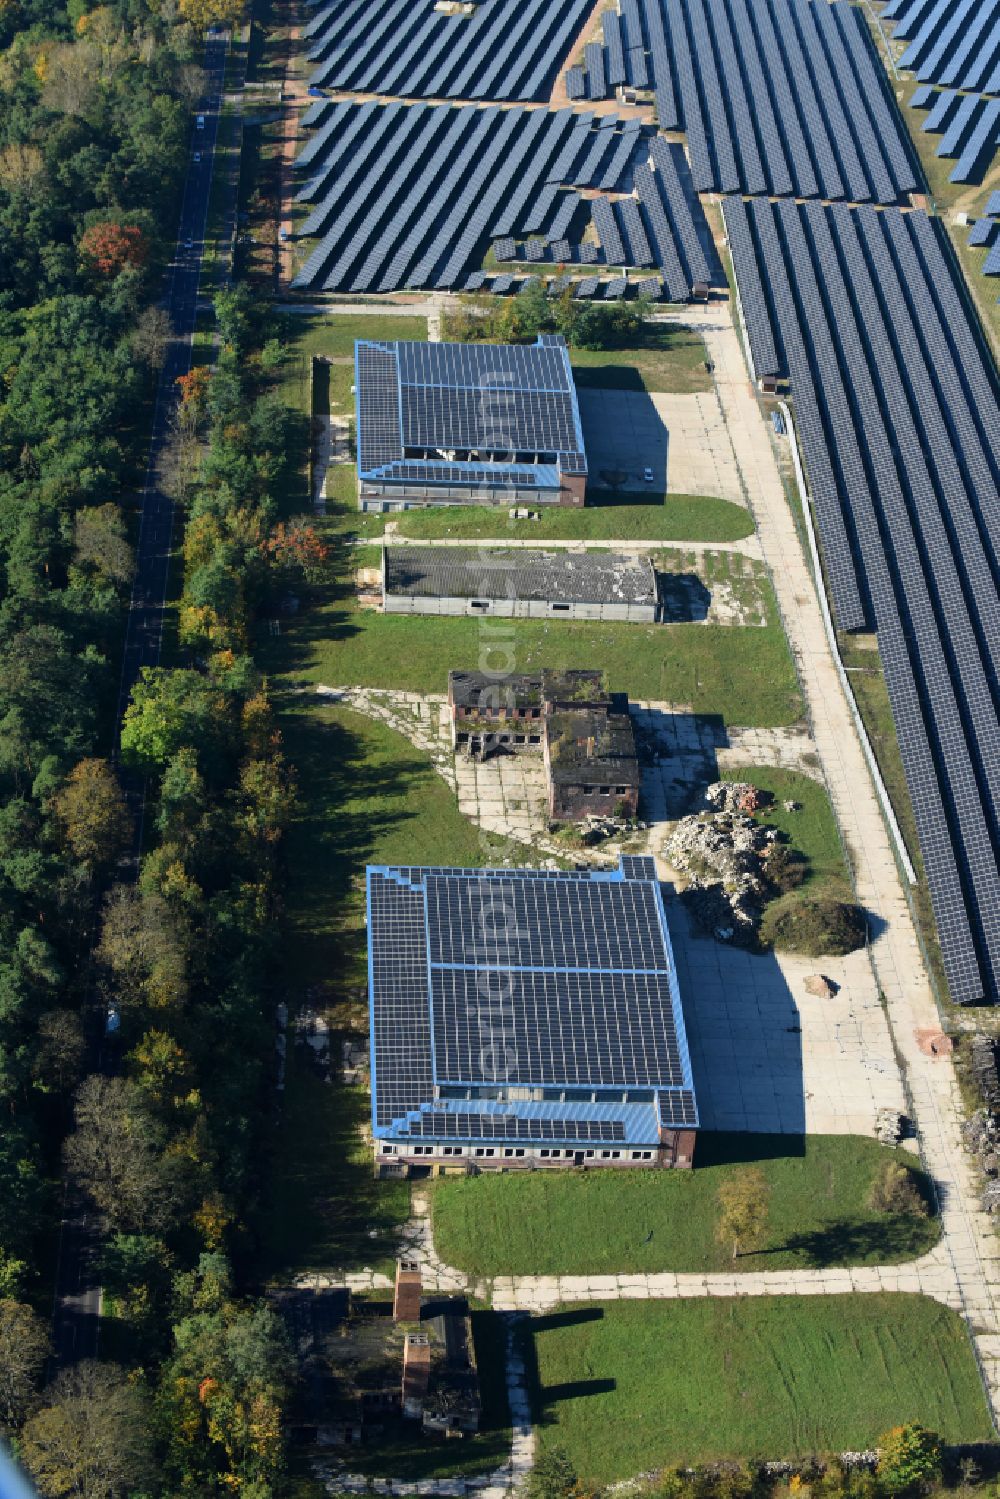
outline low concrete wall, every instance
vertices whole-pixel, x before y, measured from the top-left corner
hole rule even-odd
[[[636,605],[612,603],[571,603],[565,608],[556,608],[549,602],[512,599],[493,599],[488,601],[489,608],[475,607],[471,598],[441,598],[386,594],[384,608],[387,613],[539,619],[555,619],[637,623],[650,625],[656,623],[656,608],[652,605]]]

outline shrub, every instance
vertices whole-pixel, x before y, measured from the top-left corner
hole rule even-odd
[[[892,1215],[923,1216],[927,1214],[927,1205],[921,1193],[913,1172],[902,1163],[889,1159],[881,1167],[871,1187],[868,1200],[873,1211]]]
[[[883,1434],[878,1443],[879,1455],[877,1474],[880,1488],[888,1495],[896,1496],[921,1491],[940,1479],[942,1468],[942,1439],[917,1422],[895,1427]]]
[[[801,854],[786,844],[776,843],[770,846],[763,862],[764,874],[770,885],[782,893],[786,893],[801,886],[808,873],[807,863]]]
[[[772,903],[765,912],[761,928],[761,942],[765,945],[814,957],[827,956],[842,956],[864,945],[866,930],[863,913],[857,906],[827,897],[800,898],[789,894]]]
[[[559,1446],[553,1446],[538,1455],[525,1484],[525,1499],[568,1499],[577,1489],[577,1474],[565,1449]]]

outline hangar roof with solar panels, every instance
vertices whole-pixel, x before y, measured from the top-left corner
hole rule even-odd
[[[542,335],[533,346],[358,340],[355,347],[359,479],[364,482],[448,485],[486,484],[514,488],[558,488],[560,475],[586,476],[587,471],[580,417],[568,352],[562,337]]]
[[[623,856],[618,870],[565,872],[371,866],[367,873],[373,1131],[377,1140],[498,1141],[656,1145],[666,1131],[696,1128],[698,1117],[682,1009],[662,897],[652,858]]]

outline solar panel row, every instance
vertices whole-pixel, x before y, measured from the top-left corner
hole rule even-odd
[[[666,111],[688,134],[693,176],[697,190],[893,203],[916,186],[916,180],[902,126],[888,101],[864,18],[858,9],[842,0],[716,0],[642,0],[646,33],[659,39],[650,49],[653,83]],[[683,108],[676,109],[675,79]]]
[[[328,0],[320,6],[305,31],[312,43],[309,58],[318,65],[310,81],[315,86],[409,98],[527,101],[541,97],[589,12],[589,0],[567,0],[555,7],[546,0],[495,0],[477,6],[471,14],[446,15],[435,8],[434,0]]]
[[[625,83],[627,79],[623,42],[619,17],[615,10],[605,10],[602,16],[602,28],[604,40],[606,82],[612,88]]]
[[[317,118],[318,139],[307,141],[302,157],[309,173],[297,196],[313,206],[302,231],[318,238],[294,285],[332,290],[382,292],[405,287],[452,287],[464,283],[475,268],[469,264],[492,237],[498,261],[514,257],[516,239],[530,234],[573,243],[580,194],[566,191],[566,183],[617,192],[634,183],[639,203],[617,211],[632,228],[626,250],[607,199],[596,211],[612,240],[611,263],[660,267],[673,300],[686,299],[693,284],[710,280],[706,250],[710,238],[679,147],[649,141],[638,120],[559,111],[392,104],[329,105]],[[587,242],[553,258],[563,262],[596,258],[598,249]],[[526,249],[526,258],[545,262],[554,256],[540,240]],[[642,164],[651,148],[656,174]]]
[[[891,0],[884,13],[884,19],[894,21],[893,38],[910,43],[899,59],[899,67],[916,72],[918,79],[973,92],[996,93],[1000,88],[1000,0]]]
[[[969,247],[987,247],[992,244],[1000,227],[1000,221],[994,218],[984,217],[976,221],[970,234],[968,241]]]
[[[605,260],[610,264],[627,264],[627,258],[624,246],[619,232],[611,202],[607,198],[597,197],[592,202],[592,218],[593,226],[604,253]]]
[[[1000,520],[994,512],[1000,472],[1000,413],[995,388],[935,230],[926,214],[756,201],[750,208],[733,198],[724,210],[752,351],[766,365],[781,361],[788,374],[836,612],[843,627],[858,627],[867,614],[875,625],[953,1000],[968,1003],[1000,995],[1000,915],[995,898],[1000,846],[1000,607]]]
[[[935,154],[943,158],[960,157],[949,177],[949,181],[959,184],[977,180],[992,159],[1000,140],[1000,99],[986,99],[974,94],[963,95],[951,90],[940,92],[920,128],[929,133],[943,132]]]
[[[520,1118],[512,1115],[438,1111],[418,1114],[396,1133],[402,1136],[464,1140],[542,1140],[570,1144],[581,1142],[613,1143],[625,1140],[624,1124],[619,1120],[584,1120],[537,1118]]]
[[[587,43],[584,50],[588,97],[594,100],[603,100],[607,95],[608,90],[605,70],[603,46],[598,42]]]
[[[568,288],[576,299],[640,296],[660,301],[664,294],[664,283],[656,276],[633,281],[620,278],[602,282],[598,276],[581,277],[578,281],[563,275],[549,279],[546,288],[547,294],[555,296]],[[464,280],[463,289],[473,291],[481,290],[494,295],[517,295],[532,279],[503,274],[492,277],[483,272],[475,272]]]

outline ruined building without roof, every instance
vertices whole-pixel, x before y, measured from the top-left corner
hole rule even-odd
[[[454,751],[480,759],[495,754],[540,753],[547,771],[549,816],[557,820],[578,820],[589,815],[636,817],[638,810],[640,775],[633,730],[625,695],[609,693],[605,673],[591,670],[544,671],[533,674],[514,674],[500,681],[482,672],[449,672],[449,703]]]

